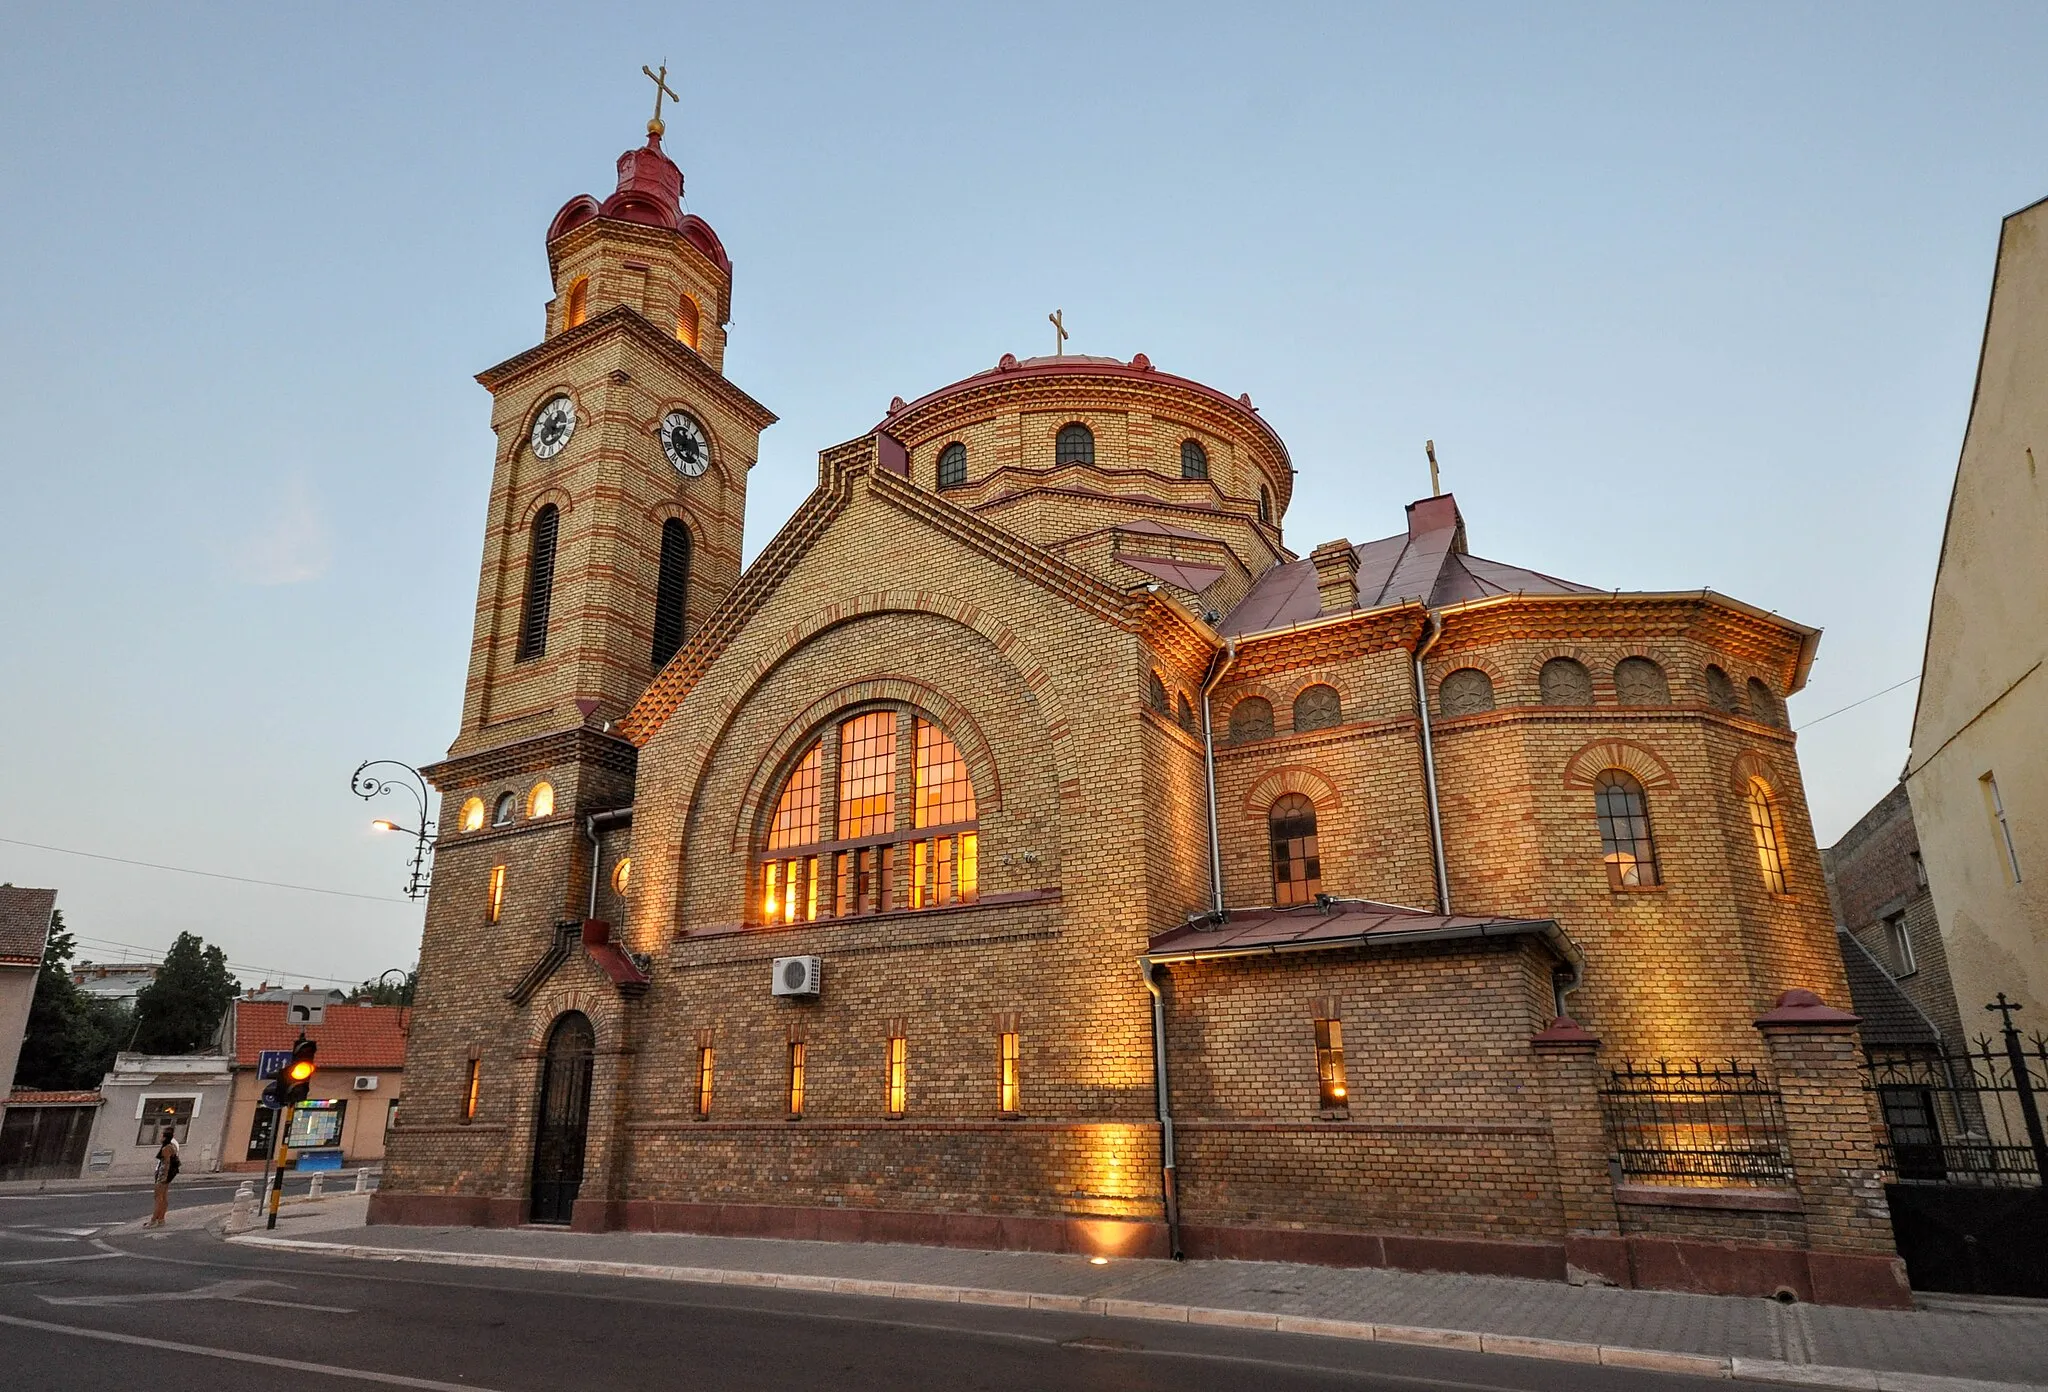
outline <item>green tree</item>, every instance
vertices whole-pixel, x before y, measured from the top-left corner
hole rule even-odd
[[[224,952],[190,933],[181,933],[169,950],[155,980],[137,996],[134,1051],[159,1054],[185,1054],[200,1051],[214,1039],[225,1012],[239,991],[239,982],[229,971]]]
[[[418,972],[417,964],[406,972],[401,980],[388,980],[383,977],[364,981],[349,992],[348,1003],[355,1004],[409,1006],[413,1004]]]
[[[53,913],[50,932],[38,976],[13,1085],[36,1090],[77,1090],[97,1087],[110,1069],[116,1052],[127,1042],[134,1019],[121,1004],[96,998],[76,987],[69,974],[76,945],[59,911]]]

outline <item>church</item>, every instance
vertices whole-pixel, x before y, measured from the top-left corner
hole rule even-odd
[[[1906,1302],[1852,1017],[1785,707],[1813,663],[1818,631],[1711,590],[1609,592],[1481,556],[1485,519],[1441,493],[1388,510],[1389,536],[1287,544],[1296,465],[1251,398],[1179,376],[1144,355],[1002,358],[908,402],[819,458],[817,486],[749,566],[741,565],[746,486],[772,412],[723,374],[734,265],[710,224],[685,211],[658,114],[606,197],[571,198],[545,231],[553,293],[540,343],[484,372],[496,442],[461,728],[428,775],[443,797],[402,1117],[392,1131],[373,1222],[620,1228],[1064,1251],[1104,1256],[1285,1259],[1892,1305]]]

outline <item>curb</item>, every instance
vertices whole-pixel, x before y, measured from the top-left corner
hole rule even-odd
[[[1029,1309],[1434,1347],[1535,1359],[1860,1392],[2048,1392],[2040,1385],[1675,1352],[1518,1336],[1104,1298],[783,1273],[370,1246],[242,1234],[225,1239],[234,1244],[376,1261],[407,1261],[438,1265],[552,1272]]]

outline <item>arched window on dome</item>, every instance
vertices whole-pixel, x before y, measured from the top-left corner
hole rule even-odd
[[[1746,690],[1750,716],[1761,723],[1776,726],[1783,725],[1782,710],[1771,688],[1759,678],[1752,677],[1747,681]]]
[[[1655,662],[1647,658],[1631,656],[1617,663],[1614,675],[1617,696],[1621,705],[1633,707],[1666,706],[1670,704],[1670,689],[1664,670]]]
[[[1544,662],[1539,674],[1539,687],[1542,703],[1547,706],[1562,707],[1585,707],[1594,703],[1591,675],[1583,664],[1569,657],[1557,657]]]
[[[1265,698],[1254,696],[1241,700],[1232,708],[1229,723],[1230,738],[1233,743],[1246,743],[1270,739],[1275,731],[1272,705]]]
[[[1293,727],[1297,733],[1330,728],[1340,725],[1343,719],[1341,700],[1335,688],[1326,684],[1317,684],[1306,688],[1296,697],[1293,708]]]
[[[1058,433],[1056,440],[1056,464],[1060,466],[1075,465],[1093,465],[1095,461],[1095,446],[1092,431],[1085,424],[1074,422],[1063,426]]]
[[[1268,819],[1273,868],[1273,902],[1277,907],[1309,903],[1320,891],[1320,869],[1316,811],[1311,800],[1298,792],[1281,796],[1269,809]]]
[[[672,518],[664,522],[662,529],[653,626],[651,662],[658,669],[666,665],[681,647],[685,638],[686,607],[692,548],[688,528],[681,520]]]
[[[515,661],[525,661],[543,656],[545,651],[559,527],[559,511],[551,502],[538,510],[531,525],[527,585]]]
[[[966,446],[958,441],[947,444],[938,456],[936,475],[937,486],[942,490],[963,486],[968,482]]]
[[[1186,480],[1206,480],[1209,476],[1209,459],[1204,446],[1197,440],[1191,438],[1183,441],[1180,450],[1182,478]]]
[[[676,321],[676,338],[694,351],[699,346],[700,312],[696,300],[687,293],[682,293],[679,298]]]
[[[1762,778],[1752,777],[1747,786],[1745,801],[1763,881],[1768,891],[1776,896],[1788,893],[1783,856],[1784,837],[1775,801],[1767,784]]]
[[[1439,714],[1445,719],[1495,710],[1495,697],[1491,679],[1486,672],[1475,668],[1461,668],[1450,673],[1441,681],[1439,689]]]
[[[1270,488],[1262,483],[1259,488],[1258,499],[1258,520],[1262,523],[1272,523],[1272,502]]]
[[[906,708],[888,707],[843,718],[804,751],[786,777],[768,819],[763,848],[756,857],[759,921],[788,923],[898,911],[942,908],[977,902],[979,885],[978,807],[971,775],[953,739],[936,723]],[[829,778],[837,786],[836,840],[824,841],[820,818],[821,793]],[[899,741],[907,720],[911,759],[898,759]],[[909,827],[899,826],[898,807],[910,809]]]
[[[1612,889],[1652,888],[1661,884],[1643,785],[1625,770],[1609,768],[1594,779],[1596,810],[1602,842],[1603,856]]]
[[[563,321],[563,329],[572,329],[583,324],[587,319],[588,305],[589,277],[583,276],[576,279],[570,286]]]
[[[1727,673],[1719,665],[1710,665],[1705,668],[1704,674],[1709,706],[1725,712],[1733,713],[1738,710],[1739,700],[1732,682]]]

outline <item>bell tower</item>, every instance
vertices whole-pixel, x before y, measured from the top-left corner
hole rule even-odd
[[[477,377],[493,396],[497,445],[462,722],[450,759],[585,727],[603,730],[629,708],[651,679],[715,608],[739,577],[746,484],[761,432],[775,417],[722,375],[733,267],[712,227],[682,209],[683,173],[662,149],[663,124],[657,115],[642,146],[618,158],[616,191],[601,202],[586,194],[569,200],[550,223],[546,242],[553,287],[540,343]]]

